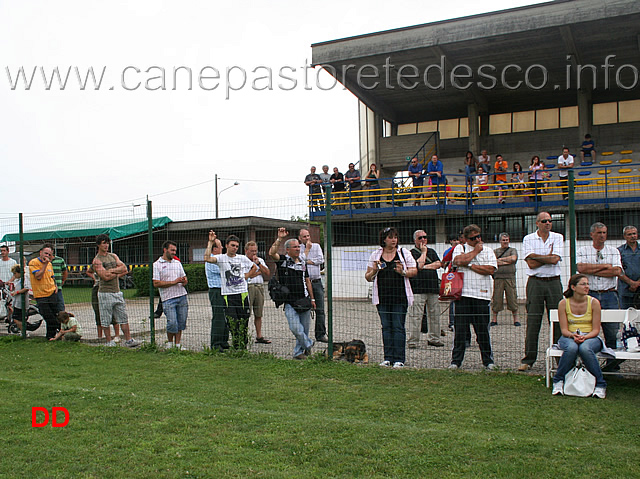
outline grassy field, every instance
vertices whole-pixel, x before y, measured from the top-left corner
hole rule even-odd
[[[63,287],[63,293],[64,299],[66,304],[82,303],[91,302],[91,294],[92,288],[79,286],[78,287],[72,286],[74,287]],[[130,299],[135,297],[136,291],[135,289],[127,289],[122,291],[125,299]]]
[[[429,477],[448,478],[471,477],[565,478],[576,477],[637,477],[639,381],[611,379],[606,400],[552,397],[541,377],[503,373],[469,373],[438,370],[391,370],[325,361],[321,357],[302,361],[282,360],[262,355],[230,355],[182,352],[159,352],[150,347],[139,351],[5,337],[0,342],[0,360],[4,366],[0,375],[0,429],[5,440],[4,458],[0,463],[0,477],[240,477],[289,478]],[[71,419],[65,428],[31,428],[31,410],[33,406],[67,408]]]

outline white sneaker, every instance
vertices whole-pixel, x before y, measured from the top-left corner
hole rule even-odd
[[[104,345],[107,347],[115,347],[118,345],[112,340],[108,342]]]
[[[393,367],[394,368],[398,369],[403,368],[406,366],[403,364],[405,363],[397,361],[399,362],[394,362]]]
[[[119,336],[115,336],[114,338],[113,336],[113,340],[115,343],[119,343],[121,341]]]
[[[553,385],[552,395],[563,395],[564,382],[562,381],[558,381],[560,382],[554,382]]]
[[[125,346],[132,348],[138,346],[140,343],[134,339],[132,338],[125,342]]]
[[[602,398],[600,399],[605,399],[606,395],[606,387],[596,387],[593,394],[593,397]]]
[[[186,348],[179,343],[176,343],[175,345],[176,349],[181,350],[187,350],[187,348]]]
[[[449,371],[450,370],[458,370],[459,368],[460,367],[456,364],[453,363],[448,366]]]
[[[391,365],[390,361],[386,360],[385,360],[378,364],[382,367],[391,367]]]
[[[489,371],[493,371],[497,369],[496,365],[494,363],[490,363],[484,368]]]

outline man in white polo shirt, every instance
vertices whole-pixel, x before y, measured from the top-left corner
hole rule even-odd
[[[590,229],[590,235],[592,239],[592,244],[578,249],[576,259],[578,273],[587,275],[589,282],[589,295],[599,300],[602,310],[611,309],[619,309],[619,300],[617,290],[618,277],[623,273],[620,253],[618,249],[605,243],[607,239],[607,226],[600,222],[595,222]],[[607,347],[616,349],[616,335],[619,328],[619,323],[602,323],[601,326]]]
[[[482,240],[480,227],[474,224],[464,227],[463,233],[467,244],[460,244],[455,247],[452,257],[453,266],[464,274],[461,299],[455,301],[454,334],[454,342],[450,369],[460,369],[465,354],[468,326],[473,325],[475,330],[483,364],[487,370],[495,370],[489,333],[490,311],[489,307],[493,292],[493,279],[491,275],[497,270],[497,262],[496,257],[492,249],[484,247]]]
[[[159,290],[164,312],[167,318],[167,335],[169,346],[182,349],[181,340],[182,333],[186,327],[188,312],[187,292],[184,286],[188,281],[181,262],[174,258],[177,252],[177,244],[170,240],[163,243],[163,254],[153,265],[153,286]]]
[[[537,358],[539,334],[545,310],[557,309],[559,301],[563,298],[562,284],[560,279],[561,271],[560,262],[564,253],[564,240],[562,235],[551,231],[552,227],[551,215],[546,212],[540,212],[536,219],[537,231],[526,236],[523,241],[523,256],[527,266],[526,272],[528,277],[526,288],[526,300],[527,322],[525,344],[525,356],[522,360],[518,370],[525,371],[531,369]],[[553,333],[555,342],[560,336],[560,327],[555,323]]]

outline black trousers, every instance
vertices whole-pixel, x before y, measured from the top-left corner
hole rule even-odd
[[[60,328],[60,324],[57,318],[58,311],[58,295],[55,293],[48,297],[36,298],[37,305],[39,309],[40,314],[44,319],[46,323],[46,338],[49,339],[54,338]]]

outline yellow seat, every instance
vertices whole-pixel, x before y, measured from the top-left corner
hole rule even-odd
[[[619,153],[624,155],[633,153],[633,150],[623,150]]]
[[[603,169],[598,171],[598,174],[602,175],[607,174],[609,174],[613,171],[610,169]]]
[[[627,158],[619,160],[619,163],[624,164],[631,163],[634,161],[630,158]]]
[[[611,160],[603,160],[599,162],[602,165],[609,165],[613,163],[613,161]]]
[[[619,178],[618,181],[619,184],[628,184],[632,182],[632,179],[630,178]]]
[[[606,180],[602,179],[598,180],[597,179],[597,184],[600,185],[611,184],[611,181]]]
[[[612,152],[608,151],[610,152],[604,152],[600,154],[603,156],[609,156],[614,154],[614,152]]]
[[[634,170],[631,168],[622,168],[617,171],[621,174],[625,173],[629,173]]]

